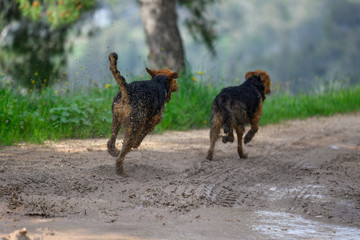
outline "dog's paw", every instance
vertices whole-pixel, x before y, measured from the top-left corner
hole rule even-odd
[[[244,138],[244,144],[247,144],[248,143],[252,140],[252,136],[251,136],[247,134]]]
[[[232,135],[228,136],[223,136],[222,139],[223,143],[232,142],[230,143],[234,142],[234,136]]]
[[[249,156],[248,155],[242,152],[243,153],[239,153],[239,157],[243,159],[245,159]]]
[[[210,161],[214,160],[213,159],[213,153],[208,152],[206,159]]]
[[[123,164],[120,162],[116,162],[116,174],[117,174],[123,177],[129,177],[129,175],[124,171]]]
[[[129,177],[129,175],[122,169],[118,169],[117,167],[116,171],[116,175],[117,174],[123,177]]]

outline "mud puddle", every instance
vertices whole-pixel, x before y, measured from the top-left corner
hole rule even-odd
[[[259,222],[253,224],[253,230],[258,232],[266,238],[263,239],[337,239],[348,240],[357,239],[360,235],[360,228],[341,226],[330,224],[326,224],[324,223],[306,219],[298,215],[280,212],[258,211],[256,213],[258,218],[260,218]]]

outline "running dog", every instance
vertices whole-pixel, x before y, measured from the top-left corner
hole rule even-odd
[[[238,86],[229,87],[225,88],[217,95],[212,104],[211,119],[210,142],[210,147],[208,151],[207,158],[209,160],[213,160],[214,147],[219,135],[221,127],[223,128],[225,136],[222,137],[223,143],[232,142],[234,141],[233,128],[236,132],[238,137],[238,153],[240,158],[247,158],[247,154],[243,153],[242,143],[242,139],[245,129],[246,124],[250,123],[251,127],[244,138],[244,143],[246,144],[250,142],[258,130],[261,116],[263,103],[265,99],[265,95],[271,93],[271,80],[269,75],[265,71],[259,70],[246,73],[244,83]]]
[[[178,86],[176,80],[178,73],[167,69],[153,70],[146,68],[147,72],[151,75],[152,79],[143,81],[136,81],[128,84],[125,79],[120,73],[117,68],[117,61],[118,57],[116,53],[109,54],[110,69],[114,78],[119,86],[119,91],[112,101],[112,112],[113,116],[111,128],[111,137],[107,143],[107,147],[109,154],[116,157],[116,170],[117,174],[127,177],[128,176],[123,167],[125,157],[133,148],[137,148],[148,133],[154,130],[155,126],[162,120],[162,116],[165,108],[165,103],[169,102],[171,98],[171,93],[177,91]],[[116,148],[115,144],[118,133],[122,124],[125,129],[123,143],[121,151]]]

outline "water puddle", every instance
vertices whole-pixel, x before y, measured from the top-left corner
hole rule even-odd
[[[252,226],[252,229],[261,233],[267,236],[272,239],[339,239],[346,240],[359,239],[360,235],[360,228],[347,227],[335,225],[327,224],[310,220],[305,219],[301,216],[280,212],[260,211],[255,212],[261,220],[257,223]]]

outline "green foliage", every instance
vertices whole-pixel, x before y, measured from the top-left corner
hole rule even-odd
[[[57,91],[47,88],[40,93],[36,92],[22,94],[19,90],[12,88],[8,84],[4,87],[0,88],[1,97],[0,102],[0,145],[8,145],[22,141],[40,143],[47,139],[54,140],[66,138],[105,137],[109,134],[111,122],[111,110],[110,106],[112,98],[116,93],[116,89],[93,89],[86,93],[75,94],[71,94],[67,92],[60,96]]]
[[[183,74],[177,81],[179,89],[178,91],[172,94],[172,98],[170,102],[166,104],[162,122],[156,128],[157,131],[163,131],[168,129],[179,130],[185,130],[193,128],[209,127],[211,105],[213,100],[218,92],[218,89],[211,85],[204,83],[201,79],[204,75],[204,73],[198,73],[194,75],[189,72]]]
[[[46,19],[50,24],[53,28],[73,23],[78,20],[82,13],[94,7],[96,3],[96,0],[75,0],[77,1],[69,0],[41,0],[43,1],[35,0],[15,0],[19,3],[19,7],[24,16],[29,18],[34,21],[38,21],[42,18],[45,13]]]
[[[103,88],[90,89],[86,92],[81,90],[73,94],[66,90],[62,95],[50,87],[36,93],[24,93],[19,89],[5,82],[4,75],[0,75],[0,104],[0,145],[9,145],[23,141],[27,142],[40,143],[46,140],[56,140],[66,138],[88,138],[109,137],[112,119],[111,108],[111,102],[118,90],[117,84],[108,84]],[[356,87],[344,89],[332,90],[318,94],[302,94],[295,96],[277,93],[267,98],[264,104],[261,124],[278,123],[285,120],[304,118],[311,116],[326,116],[338,113],[345,113],[360,110],[360,83]],[[156,132],[167,130],[182,130],[209,127],[210,114],[212,101],[220,90],[211,85],[207,85],[200,79],[205,77],[203,73],[192,74],[184,73],[178,80],[179,90],[172,94],[172,99],[166,106],[162,122],[156,128]]]
[[[66,75],[63,70],[66,64],[66,54],[71,49],[66,46],[67,34],[70,27],[83,13],[94,6],[95,0],[86,1],[82,0],[73,1],[65,0],[54,1],[50,0],[37,1],[29,0],[2,0],[0,3],[0,30],[2,28],[0,45],[1,49],[0,60],[0,71],[12,76],[12,80],[17,82],[20,85],[29,89],[38,90],[50,86],[54,83],[66,78]]]
[[[298,94],[296,97],[288,94],[278,94],[274,96],[268,97],[263,106],[263,114],[261,120],[261,124],[263,125],[271,123],[278,123],[285,120],[296,119],[302,119],[313,116],[329,116],[338,113],[346,113],[360,110],[360,83],[352,88],[333,90],[319,94]]]

